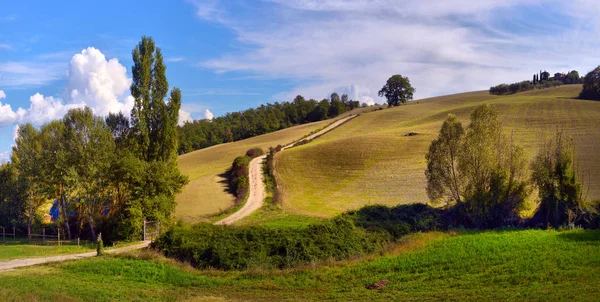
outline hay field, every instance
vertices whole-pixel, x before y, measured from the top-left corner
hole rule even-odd
[[[369,204],[393,205],[428,201],[424,171],[426,166],[425,155],[431,141],[436,138],[442,123],[449,113],[456,114],[466,127],[470,113],[478,104],[489,103],[497,108],[508,135],[512,135],[516,142],[525,148],[526,156],[530,159],[534,156],[540,145],[554,134],[557,126],[564,128],[565,132],[573,137],[578,154],[581,173],[584,177],[588,200],[600,199],[600,102],[574,99],[581,89],[581,85],[566,85],[561,87],[523,93],[507,96],[490,96],[487,91],[465,93],[420,100],[418,104],[397,107],[364,114],[308,144],[287,150],[279,154],[276,161],[277,182],[282,194],[283,206],[286,211],[298,214],[328,217]],[[418,136],[403,136],[410,132],[417,132]]]
[[[179,167],[182,173],[189,177],[190,182],[176,198],[177,204],[175,212],[176,216],[192,222],[201,215],[216,213],[231,207],[234,201],[234,196],[228,192],[226,180],[222,175],[228,169],[235,158],[244,154],[249,149],[253,147],[260,147],[266,151],[270,146],[274,147],[279,144],[284,145],[292,142],[317,129],[329,124],[332,120],[326,120],[292,127],[275,132],[235,142],[217,145],[185,154],[179,157]]]

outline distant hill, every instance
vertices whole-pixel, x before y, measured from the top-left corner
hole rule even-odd
[[[581,90],[581,85],[565,85],[560,87],[532,91],[506,96],[494,96],[485,91],[465,93],[420,100],[418,104],[397,107],[364,114],[308,144],[287,150],[278,155],[275,171],[285,210],[298,214],[327,217],[368,204],[382,204],[393,205],[405,203],[428,202],[424,172],[426,166],[425,155],[432,140],[436,138],[442,123],[449,113],[457,115],[466,127],[470,111],[479,104],[488,103],[497,108],[506,130],[525,150],[528,160],[532,158],[541,144],[554,134],[557,126],[564,127],[565,132],[573,137],[579,158],[579,165],[585,184],[588,200],[600,199],[600,102],[575,99]],[[405,136],[409,133],[417,133],[413,136]]]

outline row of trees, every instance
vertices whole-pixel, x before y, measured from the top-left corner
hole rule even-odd
[[[427,165],[426,173],[428,197],[434,202],[444,201],[460,213],[461,224],[484,228],[517,225],[521,223],[520,212],[525,208],[525,202],[531,187],[537,188],[541,202],[534,218],[535,223],[544,227],[549,224],[555,227],[569,223],[582,222],[593,210],[583,201],[581,183],[577,179],[574,167],[574,149],[571,141],[566,139],[560,131],[554,140],[549,141],[530,164],[533,173],[528,178],[527,163],[522,148],[515,144],[512,138],[504,135],[496,111],[488,105],[482,105],[471,113],[469,124],[465,129],[455,115],[449,115],[442,125],[438,138],[432,142],[426,155]]]
[[[553,77],[551,77],[550,73],[546,71],[542,71],[538,74],[534,74],[532,81],[525,81],[508,84],[501,84],[496,86],[492,86],[489,90],[490,94],[497,95],[503,95],[510,94],[537,89],[541,89],[559,86],[565,84],[579,84],[583,82],[583,79],[579,75],[578,71],[574,70],[566,74],[557,74]]]
[[[176,88],[172,89],[168,98],[169,89],[161,51],[149,37],[144,37],[132,52],[133,60],[131,94],[136,100],[129,119],[121,113],[111,114],[105,118],[97,116],[88,108],[70,110],[61,120],[56,120],[42,126],[39,130],[30,124],[20,126],[10,162],[3,165],[0,170],[0,186],[13,189],[0,191],[0,208],[2,212],[3,225],[26,225],[29,233],[38,208],[50,200],[55,200],[58,207],[58,223],[69,239],[75,236],[93,239],[102,231],[104,241],[136,239],[141,237],[142,224],[144,220],[168,221],[175,206],[175,197],[188,179],[179,173],[177,163],[177,151],[178,143],[177,130],[178,114],[181,103],[181,92]]]
[[[218,144],[236,141],[279,130],[296,125],[323,120],[337,116],[345,112],[361,106],[360,102],[349,99],[348,95],[333,93],[330,98],[319,101],[313,99],[307,100],[299,95],[291,102],[269,104],[239,112],[228,113],[211,121],[207,120],[199,120],[187,123],[178,128],[180,140],[178,152],[182,154]]]
[[[537,89],[541,89],[555,87],[563,85],[563,82],[556,80],[547,80],[549,81],[538,82],[535,84],[529,81],[525,81],[509,84],[502,84],[495,86],[489,88],[489,93],[495,95],[502,95],[513,94],[526,91]]]

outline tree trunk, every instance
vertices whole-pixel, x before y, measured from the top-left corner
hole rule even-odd
[[[27,225],[28,239],[31,239],[31,221],[32,219],[30,214],[28,220]]]
[[[64,200],[64,196],[61,196],[62,208],[63,213],[63,217],[65,221],[65,225],[67,230],[68,238],[70,241],[72,238],[69,221],[68,217],[68,213],[66,209]]]
[[[96,240],[96,235],[93,223],[93,219],[91,215],[87,216],[89,217],[89,222],[90,230],[92,235],[92,239],[95,240]]]

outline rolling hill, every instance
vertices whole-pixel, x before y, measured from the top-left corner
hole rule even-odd
[[[179,157],[179,165],[181,172],[189,177],[190,182],[176,198],[177,205],[175,215],[186,220],[193,220],[201,215],[215,213],[231,207],[235,198],[228,190],[227,180],[223,175],[236,157],[243,155],[249,149],[253,147],[259,147],[265,150],[272,146],[283,145],[296,140],[309,133],[326,125],[332,121],[321,121],[292,127],[275,132],[231,143],[222,144],[184,154]]]
[[[276,161],[276,177],[285,210],[297,214],[328,217],[369,204],[379,204],[392,205],[428,201],[424,171],[426,166],[425,155],[432,140],[436,138],[442,123],[449,113],[456,114],[466,127],[470,113],[478,104],[489,103],[498,109],[505,131],[524,148],[528,159],[533,157],[542,143],[553,136],[559,126],[573,138],[578,155],[578,163],[589,201],[600,198],[600,113],[600,102],[575,99],[581,89],[581,85],[566,85],[561,87],[527,92],[506,96],[493,96],[484,91],[457,94],[421,100],[416,104],[397,107],[364,114],[308,144],[293,148],[279,154]],[[405,136],[411,132],[416,132],[416,136]]]

